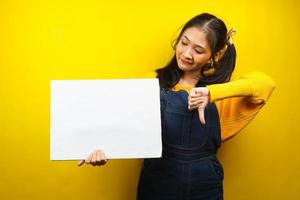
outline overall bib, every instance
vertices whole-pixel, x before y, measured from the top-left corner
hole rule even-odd
[[[188,94],[185,90],[173,91],[162,89],[160,91],[162,126],[162,158],[149,158],[144,160],[138,184],[137,196],[137,200],[223,200],[223,168],[216,157],[217,150],[221,143],[220,128],[220,123],[217,109],[214,103],[209,103],[205,109],[205,118],[206,124],[201,124],[198,115],[198,109],[188,111]]]

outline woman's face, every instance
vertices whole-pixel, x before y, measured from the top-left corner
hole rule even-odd
[[[184,31],[181,37],[180,38],[178,43],[175,48],[176,53],[176,57],[179,68],[185,72],[196,72],[200,71],[201,67],[208,62],[211,57],[211,51],[206,38],[206,33],[203,32],[194,27],[191,27]]]

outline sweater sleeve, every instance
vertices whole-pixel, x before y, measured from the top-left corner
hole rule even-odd
[[[261,72],[250,72],[252,73],[245,74],[227,83],[210,85],[208,86],[210,93],[210,101],[215,102],[217,107],[220,119],[221,130],[221,134],[222,142],[232,137],[248,125],[251,120],[256,116],[258,112],[265,104],[269,98],[275,88],[275,84],[272,78]]]

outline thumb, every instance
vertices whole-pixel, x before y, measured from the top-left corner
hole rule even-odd
[[[205,107],[203,108],[198,108],[198,113],[200,122],[203,124],[207,123],[205,121],[205,117],[204,113]]]
[[[80,160],[77,165],[78,166],[80,166],[84,164],[85,162],[85,160]]]

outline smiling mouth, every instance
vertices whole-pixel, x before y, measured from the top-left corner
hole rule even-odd
[[[185,60],[181,59],[180,58],[181,63],[183,63],[185,65],[190,65],[193,64]]]

